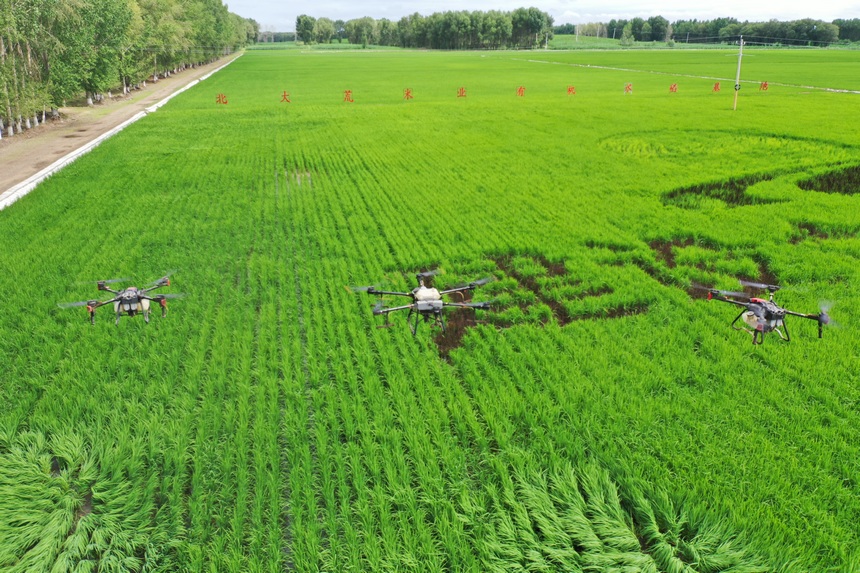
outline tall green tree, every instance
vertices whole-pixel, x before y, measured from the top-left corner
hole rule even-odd
[[[331,39],[335,34],[335,29],[334,22],[328,18],[323,17],[316,19],[314,24],[313,35],[316,42],[321,43],[329,43]]]
[[[833,21],[832,24],[838,27],[838,39],[854,42],[860,41],[860,18],[855,18],[853,19],[838,19]]]
[[[314,27],[316,19],[308,15],[302,14],[297,17],[296,24],[296,35],[299,40],[306,43],[312,43],[314,40]]]
[[[661,16],[655,16],[648,19],[647,23],[651,26],[651,35],[650,39],[653,41],[663,42],[668,40],[670,36],[670,25],[668,20]]]
[[[540,44],[552,30],[553,21],[552,17],[536,8],[533,7],[529,8],[519,8],[511,13],[513,43],[517,46],[527,48],[531,48]]]
[[[345,25],[345,31],[349,39],[350,43],[366,45],[376,43],[377,37],[377,32],[376,21],[372,18],[366,17],[350,20]]]

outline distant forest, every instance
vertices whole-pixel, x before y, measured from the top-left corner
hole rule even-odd
[[[837,19],[832,22],[810,19],[788,21],[742,22],[734,18],[719,18],[711,20],[681,20],[670,22],[661,16],[623,20],[613,19],[606,23],[570,24],[556,25],[549,14],[534,8],[520,8],[512,12],[492,11],[455,11],[439,12],[426,16],[416,13],[396,21],[366,17],[344,21],[302,14],[296,19],[296,32],[270,34],[262,41],[288,41],[295,39],[308,44],[342,42],[366,45],[400,46],[406,48],[449,49],[484,49],[529,48],[540,46],[557,34],[573,34],[619,39],[623,45],[638,42],[673,42],[708,43],[735,42],[741,34],[746,42],[770,45],[791,45],[822,46],[860,41],[860,19]]]

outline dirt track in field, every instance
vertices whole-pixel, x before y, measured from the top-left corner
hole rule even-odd
[[[187,69],[155,82],[147,82],[146,87],[124,96],[115,96],[91,107],[65,107],[60,109],[61,117],[56,120],[50,120],[38,126],[9,138],[4,130],[0,144],[0,195],[70,153],[131,118],[138,113],[164,99],[183,87],[238,57],[238,52],[210,64]]]

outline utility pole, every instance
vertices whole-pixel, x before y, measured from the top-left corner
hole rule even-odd
[[[741,87],[740,82],[741,64],[743,48],[744,43],[742,34],[739,38],[739,45],[738,64],[737,69],[735,87],[734,85],[735,93],[734,98],[733,111],[735,111],[737,106],[738,97],[738,93]]]

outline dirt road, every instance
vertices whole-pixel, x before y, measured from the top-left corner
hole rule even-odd
[[[124,122],[178,90],[236,58],[239,54],[234,54],[207,65],[187,69],[155,83],[148,82],[145,88],[120,97],[114,97],[91,107],[73,107],[61,108],[61,119],[50,121],[12,137],[7,137],[5,132],[0,143],[0,195],[63,157]]]

